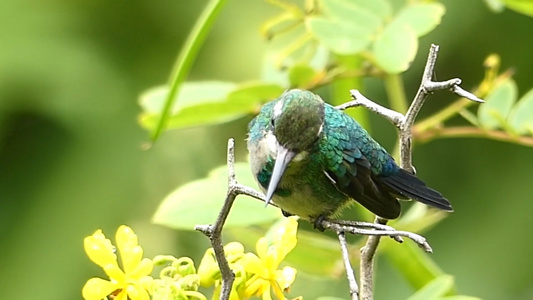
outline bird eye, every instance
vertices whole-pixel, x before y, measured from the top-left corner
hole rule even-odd
[[[275,126],[275,119],[273,118],[271,118],[270,122],[272,127],[274,128]]]

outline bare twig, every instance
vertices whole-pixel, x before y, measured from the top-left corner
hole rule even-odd
[[[234,162],[234,140],[229,138],[228,145],[227,161],[228,169],[228,192],[222,208],[214,225],[196,225],[194,229],[200,231],[209,237],[215,254],[222,278],[222,285],[220,299],[229,299],[232,285],[235,278],[234,274],[231,270],[225,255],[221,237],[224,224],[229,214],[230,210],[237,195],[241,194],[245,194],[258,199],[264,202],[264,196],[260,193],[251,188],[242,185],[237,183],[235,175]]]
[[[320,225],[325,229],[329,229],[336,232],[344,232],[356,235],[375,236],[389,236],[399,243],[403,243],[403,239],[401,237],[406,237],[412,240],[420,246],[425,252],[432,252],[432,249],[424,237],[414,233],[405,231],[399,231],[389,226],[385,225],[386,221],[382,219],[379,223],[375,223],[357,222],[357,224],[348,224],[344,221],[336,221],[322,220]],[[366,228],[373,228],[371,229],[364,229]]]
[[[361,283],[360,281],[361,288],[360,295],[362,300],[373,300],[373,271],[374,257],[378,246],[380,241],[380,236],[369,236],[365,245],[361,248],[360,261],[360,271]],[[386,220],[376,217],[375,223],[384,225],[386,222]]]
[[[364,96],[357,90],[351,90],[350,92],[354,100],[338,106],[336,106],[337,109],[344,110],[348,108],[362,106],[375,113],[383,117],[388,120],[397,127],[400,128],[401,125],[404,119],[404,115],[400,113],[390,109],[384,107],[368,99]]]
[[[348,246],[346,240],[344,231],[337,231],[338,238],[340,243],[343,260],[347,274],[347,278],[349,283],[350,291],[350,295],[352,300],[359,300],[359,291],[358,287],[353,268],[352,268],[349,255]]]
[[[334,221],[322,220],[321,224],[323,228],[335,231],[338,235],[342,250],[352,299],[373,300],[373,261],[381,236],[389,236],[399,242],[403,242],[402,237],[406,237],[414,241],[427,252],[432,252],[431,248],[424,237],[410,232],[398,231],[391,227],[386,225],[387,220],[377,217],[374,223],[347,221]],[[381,106],[366,98],[354,89],[350,91],[354,100],[336,108],[345,109],[350,107],[363,106],[389,120],[399,129],[400,141],[401,167],[414,173],[411,157],[412,153],[411,144],[412,134],[411,130],[415,118],[428,95],[434,91],[444,89],[448,89],[457,94],[473,101],[483,101],[459,87],[461,79],[453,79],[442,82],[435,82],[431,81],[437,56],[438,46],[432,45],[420,87],[414,100],[405,116],[400,113]],[[245,186],[238,183],[235,177],[234,162],[234,142],[231,138],[228,142],[228,189],[226,199],[214,225],[197,225],[195,229],[202,232],[209,237],[221,272],[222,280],[222,287],[220,299],[229,299],[234,276],[225,257],[221,236],[223,227],[236,197],[241,194],[247,195],[261,201],[265,200],[264,195],[251,188]],[[351,234],[368,235],[368,239],[365,245],[361,250],[361,256],[360,273],[361,279],[360,287],[358,287],[349,259],[345,236],[346,232]]]
[[[418,132],[414,131],[413,134],[419,142],[427,142],[433,139],[438,138],[463,137],[470,137],[487,138],[499,141],[513,143],[530,147],[533,147],[533,137],[525,136],[519,136],[513,135],[504,131],[496,130],[484,130],[480,128],[468,126],[463,127],[456,126],[458,127],[452,127],[438,128],[422,131],[424,132]]]
[[[342,109],[354,106],[363,106],[372,111],[384,117],[394,124],[399,129],[400,149],[400,167],[412,173],[416,173],[412,163],[412,128],[415,119],[429,94],[438,90],[448,89],[454,93],[473,101],[480,102],[484,101],[459,87],[461,80],[456,78],[445,81],[439,82],[432,81],[439,47],[436,44],[431,46],[419,89],[405,116],[400,113],[383,107],[364,97],[357,90],[351,90],[351,95],[355,100],[337,108]],[[373,259],[380,239],[380,235],[371,235],[368,239],[365,245],[361,250],[361,262],[360,266],[361,286],[360,295],[362,300],[369,300],[373,299]],[[408,236],[423,247],[426,251],[431,252],[431,249],[423,237],[417,240],[410,236]],[[385,225],[387,221],[378,217],[374,223]],[[379,231],[381,235],[386,235],[383,231]]]
[[[464,90],[459,85],[462,79],[456,78],[440,82],[431,81],[434,72],[439,46],[432,44],[430,50],[419,89],[405,116],[397,112],[383,107],[364,97],[356,90],[350,90],[351,94],[354,100],[342,106],[336,107],[340,109],[357,106],[363,106],[385,118],[394,124],[400,130],[400,166],[404,169],[414,173],[414,169],[412,163],[412,147],[411,142],[412,136],[411,129],[417,115],[429,94],[435,91],[440,90],[448,89],[460,96],[476,102],[484,102],[474,95]]]

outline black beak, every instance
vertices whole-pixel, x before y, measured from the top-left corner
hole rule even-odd
[[[276,160],[270,181],[267,191],[266,196],[266,207],[269,204],[282,176],[283,176],[287,166],[294,157],[296,153],[280,145],[278,147]]]

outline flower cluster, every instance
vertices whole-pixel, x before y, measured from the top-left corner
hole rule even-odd
[[[172,256],[158,256],[151,260],[143,257],[143,249],[139,246],[137,237],[131,228],[123,225],[117,231],[115,240],[117,247],[99,230],[84,239],[85,251],[91,260],[101,267],[110,280],[95,277],[88,280],[82,290],[82,294],[85,300],[101,300],[107,298],[117,300],[168,300],[207,299],[204,295],[198,291],[199,287],[214,287],[213,299],[218,299],[222,283],[220,271],[212,248],[207,250],[197,271],[193,262],[189,257],[176,258]],[[224,248],[228,262],[236,277],[232,289],[230,299],[248,299],[252,297],[260,297],[265,300],[272,299],[271,292],[278,299],[286,299],[284,294],[295,280],[296,270],[288,266],[278,269],[285,256],[296,246],[297,217],[286,218],[272,230],[270,234],[259,239],[256,246],[257,254],[245,253],[243,244],[235,242],[229,243]],[[151,276],[154,265],[167,265],[160,271],[158,279]],[[116,249],[120,255],[122,270],[118,265]]]
[[[277,269],[285,257],[296,245],[297,217],[290,217],[282,220],[282,223],[275,226],[269,237],[263,237],[259,239],[256,245],[257,255],[252,253],[245,253],[243,245],[236,242],[230,243],[224,247],[225,253],[231,268],[235,274],[235,281],[232,288],[230,299],[247,299],[255,296],[260,297],[264,300],[271,300],[271,290],[277,299],[286,299],[283,292],[288,290],[291,284],[295,281],[296,269],[287,266],[282,269]],[[217,299],[220,292],[221,284],[221,275],[215,257],[213,250],[212,248],[207,250],[203,258],[199,267],[198,273],[201,279],[201,285],[205,287],[215,286],[215,293],[213,299]]]
[[[106,280],[99,278],[90,278],[82,289],[83,298],[87,300],[99,300],[103,299],[109,295],[114,295],[114,300],[125,300],[129,299],[138,300],[146,300],[150,299],[149,294],[153,279],[150,275],[153,268],[153,263],[150,259],[142,258],[143,254],[143,250],[138,244],[137,237],[130,227],[122,226],[117,230],[116,237],[117,248],[120,253],[123,271],[118,265],[115,249],[110,240],[105,237],[101,230],[97,230],[93,235],[89,236],[84,239],[84,245],[85,251],[91,260],[101,267],[110,279]]]

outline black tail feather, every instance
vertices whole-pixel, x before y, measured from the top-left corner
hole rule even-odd
[[[437,191],[429,187],[414,175],[402,169],[400,169],[398,173],[388,176],[379,176],[380,181],[392,190],[392,191],[401,195],[431,206],[447,211],[454,211],[449,201],[445,198]]]

